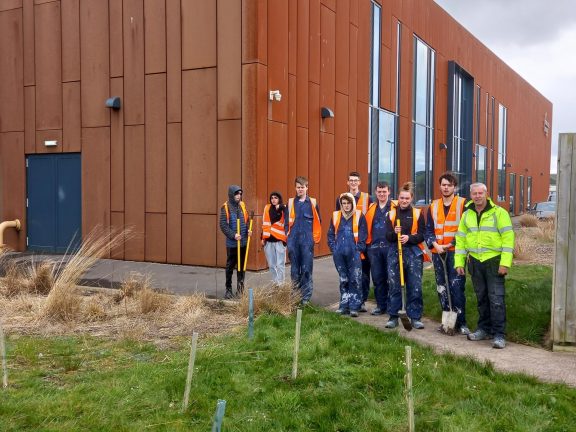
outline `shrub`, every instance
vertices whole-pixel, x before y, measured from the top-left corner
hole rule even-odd
[[[538,230],[536,234],[537,239],[543,242],[552,243],[555,239],[555,224],[554,219],[546,219],[538,221]]]
[[[273,313],[285,315],[291,314],[300,300],[298,292],[294,290],[292,283],[285,283],[279,286],[272,284],[254,288],[253,292],[254,298],[254,314],[267,313]],[[249,298],[248,289],[246,288],[239,300],[237,308],[237,312],[242,316],[247,316],[249,307]]]
[[[521,226],[524,227],[537,227],[538,225],[538,219],[536,216],[529,214],[524,214],[520,216],[518,220]]]
[[[144,288],[139,294],[140,305],[140,309],[143,314],[147,314],[153,312],[158,312],[167,310],[171,306],[172,302],[172,298],[168,295],[161,293],[150,288]]]
[[[534,259],[536,255],[534,247],[534,243],[531,239],[527,232],[523,229],[516,230],[514,253],[514,258],[521,260],[529,261]]]
[[[15,263],[11,262],[6,265],[4,278],[0,279],[0,295],[7,297],[12,297],[29,292],[29,285],[23,275],[22,267]]]
[[[29,285],[30,292],[45,295],[49,294],[54,284],[54,264],[50,262],[42,262],[40,263],[29,267]]]

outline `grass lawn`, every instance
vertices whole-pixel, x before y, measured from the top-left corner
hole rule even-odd
[[[1,392],[0,431],[209,431],[217,399],[225,399],[227,404],[223,427],[227,431],[407,431],[405,400],[403,396],[404,346],[409,343],[413,348],[414,388],[417,431],[571,431],[576,423],[576,390],[562,385],[542,384],[529,377],[496,373],[491,366],[466,359],[438,355],[401,338],[395,333],[385,333],[324,310],[306,308],[303,315],[299,376],[294,382],[290,379],[295,317],[267,315],[258,317],[254,341],[248,341],[244,331],[199,341],[189,411],[179,414],[185,381],[189,351],[188,341],[181,340],[177,348],[165,349],[134,341],[114,341],[92,338],[41,338],[11,335],[8,339],[10,388]]]
[[[506,279],[507,333],[507,338],[512,341],[538,346],[545,345],[544,339],[549,329],[551,310],[552,278],[552,267],[537,265],[513,265]],[[436,291],[436,285],[433,268],[424,272],[423,285],[424,314],[440,322],[442,313]],[[466,313],[468,325],[472,330],[476,329],[478,319],[477,302],[470,276],[467,274],[466,291],[467,300]]]

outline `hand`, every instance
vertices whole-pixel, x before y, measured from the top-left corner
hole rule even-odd
[[[503,266],[499,266],[498,273],[499,275],[504,276],[508,274],[508,267]]]
[[[464,267],[457,267],[456,270],[457,274],[461,276],[464,276],[465,275],[465,271]]]
[[[446,252],[445,248],[446,247],[437,243],[435,243],[433,244],[434,248],[438,254],[444,254]]]
[[[409,238],[409,236],[407,235],[401,235],[400,238],[400,240],[402,244],[406,244],[408,242]]]
[[[264,246],[265,246],[266,242],[263,238],[261,241],[261,245]]]
[[[252,231],[250,230],[248,230],[248,237],[251,237],[252,233]]]
[[[401,226],[395,226],[394,229],[395,233],[401,233],[401,228],[402,230]]]
[[[237,233],[234,235],[234,239],[237,241],[241,240],[241,235]]]

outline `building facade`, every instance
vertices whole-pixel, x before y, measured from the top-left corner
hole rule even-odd
[[[349,170],[362,173],[364,190],[381,178],[390,182],[394,190],[405,181],[415,181],[417,205],[425,205],[438,194],[436,177],[447,168],[458,172],[465,195],[469,182],[484,181],[492,198],[515,214],[548,197],[552,104],[431,0],[0,0],[0,209],[3,220],[21,219],[22,231],[6,231],[5,240],[14,250],[63,250],[97,225],[132,228],[141,234],[110,254],[118,259],[213,266],[225,264],[225,244],[218,228],[218,213],[230,183],[242,185],[248,209],[255,211],[255,234],[259,236],[262,210],[272,189],[291,197],[295,175],[306,175],[310,181],[310,194],[318,199],[325,233],[337,194],[344,191]],[[251,248],[250,268],[263,268],[266,262],[257,240]],[[330,253],[323,239],[317,254]]]

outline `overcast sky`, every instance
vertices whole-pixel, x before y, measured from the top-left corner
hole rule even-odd
[[[545,2],[541,0],[434,0],[504,61],[553,103],[552,149],[551,172],[556,172],[558,133],[568,132],[576,133],[576,2],[572,0],[549,0]]]

